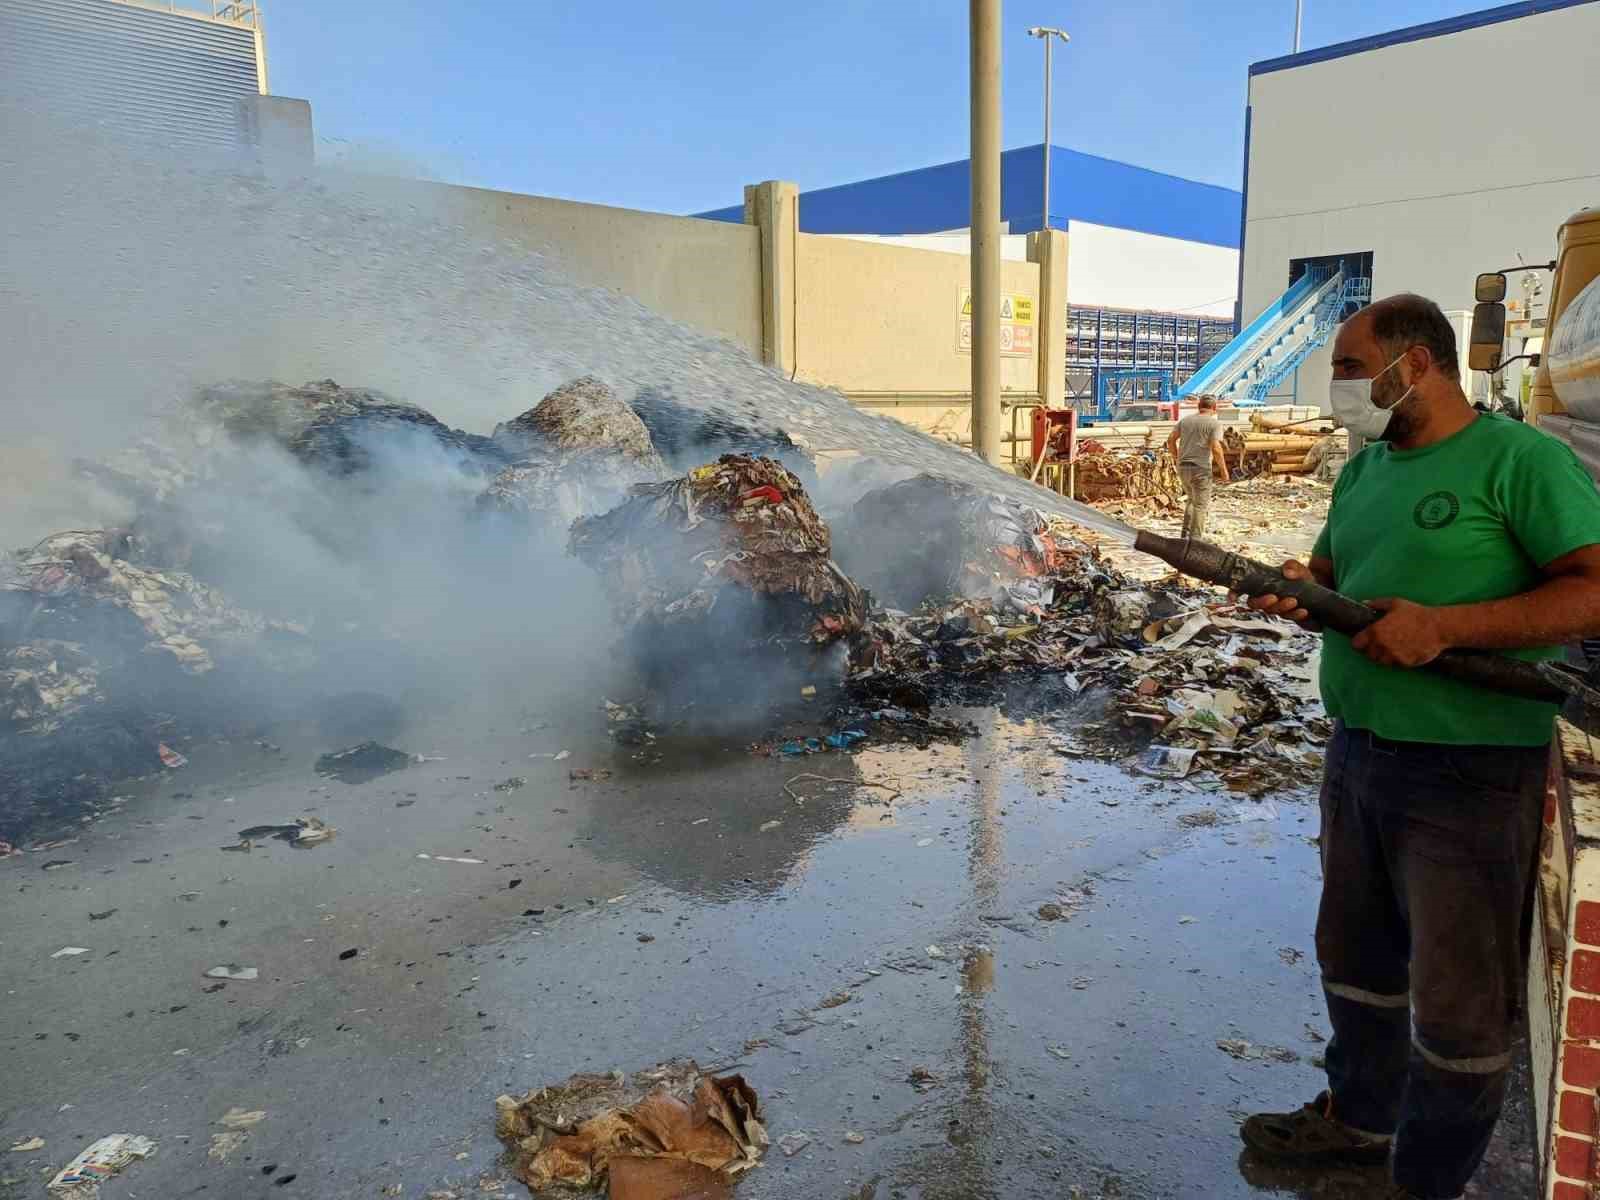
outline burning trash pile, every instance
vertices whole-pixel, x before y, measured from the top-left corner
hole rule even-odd
[[[496,427],[490,441],[513,459],[489,484],[477,502],[481,509],[541,517],[564,528],[581,516],[614,501],[636,483],[663,478],[668,473],[641,418],[603,382],[589,375],[558,388],[534,409]]]
[[[620,1071],[609,1075],[574,1075],[563,1084],[536,1089],[519,1098],[504,1094],[497,1098],[496,1134],[511,1153],[513,1173],[537,1196],[571,1195],[573,1190],[606,1190],[611,1200],[725,1200],[732,1195],[731,1184],[740,1173],[756,1165],[769,1142],[756,1094],[741,1076],[707,1077],[694,1062],[676,1061],[626,1077]]]
[[[641,668],[648,686],[684,687],[684,672],[706,666],[713,677],[725,677],[729,664],[755,660],[774,667],[793,661],[793,651],[819,651],[858,634],[867,616],[867,598],[831,559],[831,536],[796,476],[773,459],[728,454],[677,479],[637,485],[628,500],[611,511],[574,522],[569,551],[599,573],[607,586],[629,658]]]
[[[1020,504],[937,476],[919,475],[863,495],[839,526],[837,556],[846,572],[892,608],[912,609],[930,597],[960,596],[991,599],[1024,612],[1040,613],[1052,602],[1055,577],[1072,575],[1085,546],[1053,530],[1041,513]]]

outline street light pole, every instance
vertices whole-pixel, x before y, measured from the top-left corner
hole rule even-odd
[[[1296,0],[1294,35],[1293,48],[1294,53],[1299,53],[1301,49],[1302,21],[1303,13],[1303,0]]]
[[[1044,27],[1033,27],[1028,30],[1030,36],[1043,39],[1045,48],[1044,106],[1043,193],[1043,210],[1041,228],[1047,230],[1050,226],[1050,173],[1053,57],[1053,47],[1056,37],[1066,44],[1070,39],[1068,34],[1058,28]]]
[[[971,180],[970,253],[972,321],[972,435],[974,452],[988,463],[999,465],[1002,411],[1000,342],[1001,276],[1000,245],[1001,197],[1001,0],[970,0],[971,82]]]

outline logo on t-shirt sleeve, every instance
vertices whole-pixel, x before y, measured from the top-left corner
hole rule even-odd
[[[1414,522],[1421,528],[1428,530],[1435,530],[1447,526],[1455,520],[1460,510],[1460,501],[1454,493],[1447,491],[1437,491],[1424,496],[1416,505],[1413,512]]]

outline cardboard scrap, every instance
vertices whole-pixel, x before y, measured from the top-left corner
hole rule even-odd
[[[625,1078],[619,1071],[609,1075],[574,1075],[563,1084],[538,1089],[520,1097],[498,1096],[496,1133],[512,1152],[513,1172],[535,1192],[556,1184],[595,1188],[609,1178],[612,1200],[716,1200],[728,1194],[726,1179],[755,1164],[769,1143],[756,1094],[741,1076],[705,1077],[694,1062],[679,1059]]]

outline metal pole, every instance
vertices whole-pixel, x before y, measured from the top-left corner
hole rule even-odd
[[[1301,49],[1301,43],[1303,8],[1303,0],[1296,0],[1293,51],[1298,54]]]
[[[1050,182],[1052,85],[1053,49],[1053,39],[1046,36],[1045,43],[1046,49],[1044,105],[1043,198],[1043,211],[1041,228],[1048,230],[1050,226]]]
[[[971,78],[970,82],[971,194],[972,391],[972,432],[974,452],[989,463],[999,463],[1001,435],[1000,330],[1001,115],[1000,100],[1001,52],[1001,0],[970,0]]]

